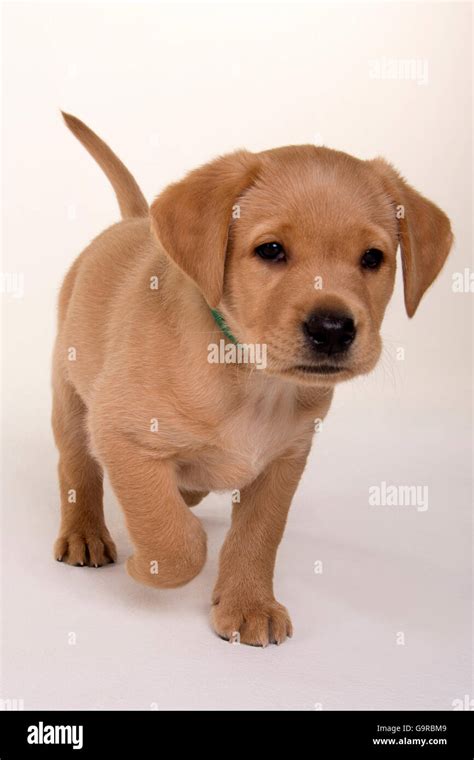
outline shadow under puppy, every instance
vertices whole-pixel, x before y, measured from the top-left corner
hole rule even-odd
[[[58,449],[62,515],[54,557],[70,564],[99,566],[116,558],[116,549],[103,519],[103,468],[123,509],[135,550],[127,569],[136,580],[164,589],[189,582],[202,569],[206,556],[206,535],[191,509],[211,490],[240,490],[240,503],[234,504],[231,527],[221,551],[219,573],[212,600],[212,623],[218,635],[256,645],[281,642],[293,632],[288,612],[273,596],[273,576],[276,554],[292,499],[310,451],[315,419],[326,416],[336,384],[373,369],[381,353],[380,325],[393,289],[398,243],[401,247],[407,313],[412,317],[421,298],[442,267],[452,244],[450,222],[442,211],[407,184],[385,160],[362,161],[341,152],[307,145],[285,147],[254,154],[243,150],[220,157],[165,189],[149,208],[133,177],[107,146],[77,118],[64,114],[65,122],[103,169],[115,189],[123,219],[98,236],[74,262],[64,281],[59,299],[59,322],[53,369],[53,428]],[[222,342],[227,345],[265,348],[265,364],[209,362],[209,348]]]

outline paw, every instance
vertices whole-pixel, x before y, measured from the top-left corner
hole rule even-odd
[[[211,612],[211,620],[215,631],[221,638],[250,645],[264,647],[271,643],[279,645],[284,642],[287,637],[291,637],[293,632],[291,621],[288,612],[285,607],[274,600],[241,604],[228,600],[222,595],[213,605]]]
[[[189,512],[186,516],[185,525],[178,525],[175,535],[171,534],[166,545],[157,540],[155,548],[138,549],[127,561],[127,571],[132,578],[141,583],[158,588],[176,588],[189,582],[201,571],[206,561],[207,549],[207,536],[198,519]]]
[[[74,532],[69,532],[59,536],[54,545],[54,555],[56,560],[65,563],[76,566],[82,566],[99,567],[109,563],[114,563],[117,558],[117,553],[115,545],[107,529],[96,532],[92,531]]]

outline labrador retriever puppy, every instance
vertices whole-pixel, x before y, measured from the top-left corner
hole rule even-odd
[[[135,551],[126,564],[133,579],[160,589],[186,584],[200,572],[206,559],[206,534],[192,509],[209,491],[232,491],[236,494],[230,530],[221,551],[219,572],[212,599],[211,623],[219,636],[253,645],[279,644],[293,633],[289,613],[273,596],[274,563],[290,505],[310,451],[316,420],[325,418],[336,384],[372,370],[381,354],[380,326],[394,286],[397,247],[401,247],[406,309],[411,318],[421,298],[441,270],[452,244],[450,221],[439,208],[416,191],[383,159],[364,161],[338,151],[311,145],[291,146],[255,153],[242,150],[218,158],[165,189],[149,208],[135,180],[109,147],[78,119],[64,113],[66,124],[103,169],[116,193],[123,219],[98,236],[75,261],[64,280],[59,301],[59,321],[53,368],[53,428],[60,457],[61,527],[54,549],[55,559],[74,565],[98,567],[116,559],[116,548],[103,519],[103,473],[105,469],[123,510]],[[212,347],[233,348],[236,360],[210,360]],[[252,363],[249,347],[263,346],[266,362]]]

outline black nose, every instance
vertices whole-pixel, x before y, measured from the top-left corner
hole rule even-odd
[[[341,353],[347,350],[354,340],[356,333],[356,329],[353,319],[346,314],[326,311],[315,311],[303,325],[305,332],[311,343],[313,348],[316,352],[330,356],[336,354]]]

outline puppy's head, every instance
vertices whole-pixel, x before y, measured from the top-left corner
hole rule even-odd
[[[423,294],[437,276],[449,252],[452,240],[449,220],[442,211],[407,184],[391,166],[381,159],[362,161],[340,152],[312,146],[293,146],[254,154],[242,151],[221,158],[197,170],[164,191],[153,203],[151,213],[154,230],[171,259],[195,282],[210,307],[220,309],[239,343],[267,345],[267,371],[300,383],[329,385],[369,371],[375,366],[381,351],[380,326],[393,289],[398,243],[402,253],[406,310],[412,317]]]

